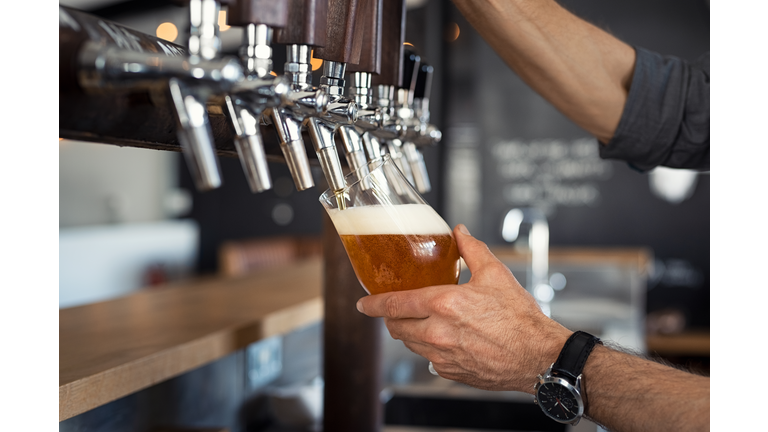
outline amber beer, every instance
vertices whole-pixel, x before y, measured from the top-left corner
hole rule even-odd
[[[433,208],[425,204],[404,204],[391,206],[375,205],[328,211],[330,216],[343,243],[358,279],[369,294],[415,289],[434,285],[455,284],[459,281],[460,261],[457,245],[449,227]]]

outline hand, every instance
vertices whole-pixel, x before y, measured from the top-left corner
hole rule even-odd
[[[518,282],[510,270],[493,255],[484,243],[472,237],[463,225],[459,225],[453,230],[459,250],[472,274],[470,281],[462,285],[442,285],[407,291],[393,292],[362,297],[357,304],[358,310],[371,317],[383,317],[391,336],[402,341],[412,351],[430,360],[440,376],[478,388],[490,390],[514,390],[532,393],[537,375],[544,372],[556,359],[563,345],[572,332],[544,315],[535,300]]]

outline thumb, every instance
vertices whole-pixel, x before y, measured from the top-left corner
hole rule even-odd
[[[459,252],[466,263],[470,271],[474,274],[484,267],[491,264],[501,263],[490,250],[485,243],[473,237],[462,223],[454,227],[454,236],[456,239]]]

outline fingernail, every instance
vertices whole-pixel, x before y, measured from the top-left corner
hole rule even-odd
[[[471,235],[470,233],[464,224],[459,224],[458,228],[460,232],[466,235],[470,236]]]
[[[360,313],[364,313],[361,301],[358,301],[356,304],[357,309]]]

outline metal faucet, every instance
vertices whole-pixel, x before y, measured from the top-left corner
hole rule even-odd
[[[330,98],[325,90],[314,88],[311,82],[311,47],[307,45],[295,44],[286,45],[287,58],[284,68],[284,72],[290,83],[290,91],[287,95],[286,102],[279,107],[272,108],[265,111],[264,119],[266,123],[274,125],[277,131],[282,151],[294,181],[297,190],[301,191],[315,186],[302,136],[302,129],[305,119],[326,112],[329,106]]]
[[[288,79],[283,76],[272,78],[269,75],[272,70],[271,47],[272,28],[264,24],[249,23],[244,26],[243,44],[240,50],[240,56],[247,78],[225,97],[225,111],[233,127],[235,134],[234,142],[250,188],[252,192],[260,192],[270,189],[272,184],[260,129],[261,116],[265,109],[282,105],[290,90]]]
[[[397,120],[401,125],[401,139],[390,141],[390,148],[400,159],[400,163],[407,177],[420,193],[430,192],[431,187],[423,157],[417,149],[413,139],[418,136],[419,120],[415,114],[414,105],[414,96],[419,69],[422,61],[421,57],[412,51],[406,51],[404,57],[403,86],[397,90],[396,112]]]
[[[529,227],[527,235],[527,247],[530,251],[531,256],[527,273],[526,289],[531,292],[546,315],[550,317],[551,311],[550,304],[554,296],[554,290],[549,282],[548,256],[549,252],[549,231],[546,216],[539,210],[535,208],[515,208],[506,213],[502,227],[502,236],[508,243],[514,243],[524,237],[520,235],[521,228],[525,226]]]
[[[214,140],[207,113],[206,103],[212,94],[209,86],[196,82],[184,83],[176,78],[171,78],[169,83],[170,95],[178,127],[178,137],[198,190],[206,190],[218,188],[222,183],[219,164],[215,152]],[[191,69],[205,61],[210,61],[217,57],[221,44],[218,35],[218,18],[220,3],[216,0],[189,0],[190,24],[188,43],[189,59]]]
[[[345,188],[344,175],[335,142],[335,134],[339,127],[345,125],[354,125],[358,115],[358,108],[354,101],[350,100],[343,96],[345,82],[344,78],[346,69],[346,63],[325,60],[323,64],[323,72],[320,83],[320,88],[328,94],[329,99],[328,106],[325,112],[307,117],[304,123],[306,126],[316,151],[319,162],[324,173],[330,189],[334,191],[338,191]]]
[[[218,188],[222,181],[206,105],[211,98],[225,94],[243,81],[245,75],[238,59],[230,57],[219,57],[218,18],[219,3],[214,0],[190,0],[190,30],[187,49],[168,43],[157,44],[162,50],[145,50],[141,44],[127,40],[117,45],[109,45],[92,40],[86,41],[78,51],[78,83],[86,92],[107,93],[117,90],[147,90],[155,103],[167,103],[171,106],[176,122],[176,133],[197,188],[202,191]]]
[[[381,115],[381,120],[377,129],[366,131],[363,136],[365,149],[369,160],[374,160],[388,153],[392,159],[409,181],[413,184],[414,182],[409,165],[403,161],[401,136],[403,132],[403,126],[397,116],[395,100],[397,90],[396,86],[380,84],[374,87],[374,96],[373,101]]]
[[[413,120],[406,129],[404,133],[407,144],[404,148],[407,157],[413,168],[415,180],[421,192],[427,192],[432,189],[422,152],[417,148],[435,145],[441,141],[442,133],[436,126],[430,123],[429,99],[434,68],[425,62],[421,62],[416,79],[416,84],[412,100]]]
[[[394,101],[395,95],[395,86],[380,84],[373,87],[373,105],[379,110],[381,117],[378,128],[365,132],[363,137],[367,157],[370,162],[383,156],[386,145],[386,141],[398,138],[401,134],[402,126],[397,120]]]
[[[373,104],[372,81],[372,74],[368,72],[353,72],[352,77],[352,84],[349,88],[349,95],[358,107],[356,121],[351,125],[342,125],[339,129],[344,146],[346,159],[350,169],[356,171],[365,166],[369,158],[373,159],[380,157],[380,145],[378,146],[379,152],[372,156],[373,150],[366,151],[366,146],[372,146],[370,134],[366,142],[366,133],[377,130],[381,125],[382,119],[381,110]]]

